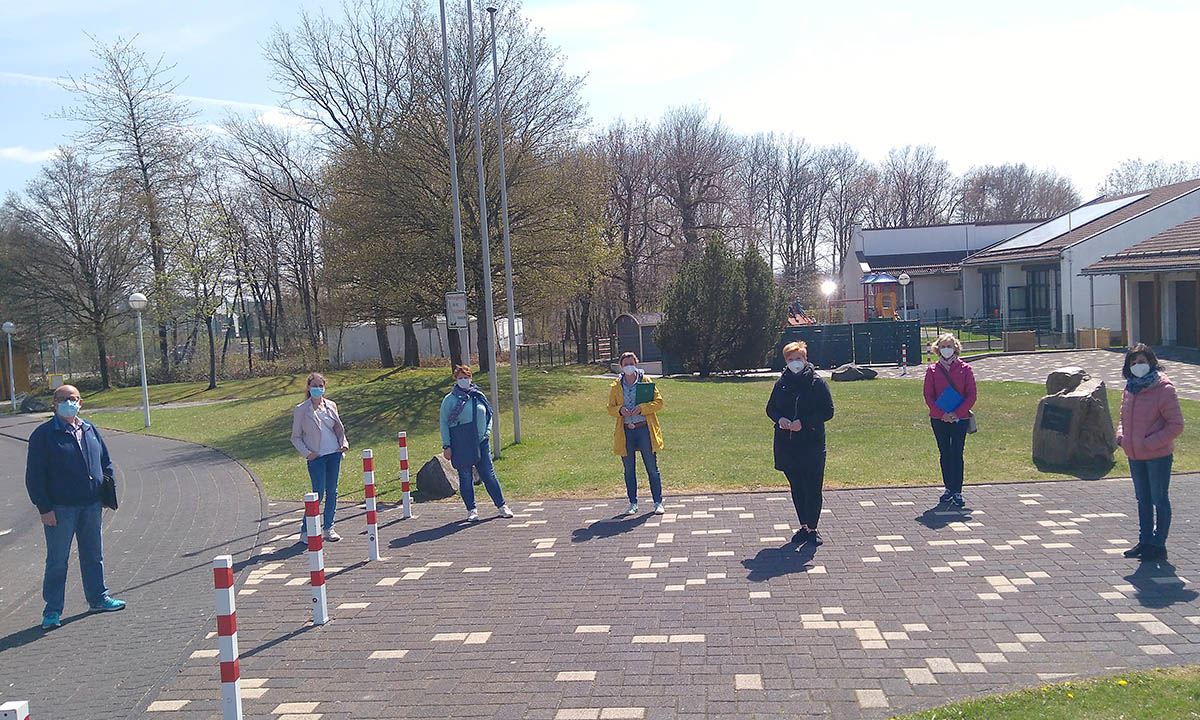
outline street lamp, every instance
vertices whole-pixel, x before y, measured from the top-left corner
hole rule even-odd
[[[832,324],[831,305],[831,296],[836,291],[837,285],[835,281],[831,278],[828,278],[822,283],[820,288],[822,293],[825,295],[827,304],[827,324]]]
[[[907,322],[907,287],[911,281],[910,277],[907,273],[903,273],[898,277],[898,281],[902,288],[903,298],[903,320]]]
[[[15,382],[12,343],[12,335],[15,331],[15,325],[11,322],[5,322],[0,326],[7,337],[8,361],[9,391],[13,413],[17,413],[17,406],[15,398]]]
[[[129,307],[135,311],[137,318],[138,341],[141,372],[144,418],[144,427],[150,427],[150,415],[148,399],[148,390],[141,311],[148,307],[148,299],[143,293],[133,293],[129,298]]]
[[[516,333],[515,326],[515,308],[509,227],[509,212],[506,185],[506,174],[500,94],[500,80],[497,53],[498,43],[495,22],[497,7],[489,5],[486,9],[490,16],[494,93],[496,113],[498,156],[505,266],[505,278],[508,324],[510,366],[514,429],[514,443],[521,443],[520,414]]]

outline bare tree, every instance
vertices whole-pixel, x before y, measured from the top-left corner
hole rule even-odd
[[[870,210],[870,223],[880,227],[904,227],[945,223],[955,207],[956,181],[945,160],[938,158],[934,146],[910,146],[890,149],[888,156],[878,169]]]
[[[136,213],[124,200],[112,177],[101,173],[73,148],[63,146],[27,187],[25,202],[10,196],[3,211],[17,226],[6,234],[5,255],[23,258],[23,262],[5,262],[12,274],[12,281],[61,310],[70,326],[94,338],[102,387],[110,388],[107,342],[138,274],[139,246],[131,241]]]
[[[961,195],[956,216],[962,222],[993,222],[1022,219],[1041,219],[1055,216],[1067,211],[1079,204],[1080,198],[1069,179],[1051,170],[1037,170],[1022,163],[973,167],[963,176],[960,189]]]
[[[717,120],[710,122],[707,110],[699,105],[668,109],[654,133],[654,149],[657,155],[656,191],[674,210],[674,216],[666,220],[671,238],[681,245],[683,262],[697,257],[702,249],[702,237],[711,231],[720,231],[725,228],[718,220],[723,210],[727,209],[732,200],[731,184],[739,159],[739,139]]]
[[[171,78],[175,66],[164,64],[163,58],[151,61],[133,45],[133,39],[119,38],[108,46],[92,37],[97,68],[94,74],[65,79],[63,86],[77,96],[78,104],[66,109],[62,115],[82,123],[81,141],[90,148],[100,151],[129,185],[129,192],[137,199],[143,219],[154,278],[152,291],[158,327],[161,366],[164,377],[170,377],[168,341],[168,255],[162,218],[164,200],[177,177],[181,159],[188,154],[194,135],[187,126],[196,114],[173,95],[179,83]]]
[[[1125,160],[1112,170],[1096,191],[1103,196],[1113,196],[1137,192],[1192,179],[1200,178],[1200,162],[1177,161],[1172,163],[1161,160],[1147,162],[1139,158]]]
[[[827,157],[828,185],[827,201],[824,207],[824,217],[830,250],[830,270],[835,275],[840,275],[848,254],[852,239],[852,227],[863,220],[870,198],[870,166],[853,148],[845,144],[822,148],[822,153]]]

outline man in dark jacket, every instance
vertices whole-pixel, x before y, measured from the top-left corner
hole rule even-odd
[[[775,424],[774,439],[775,468],[786,474],[801,528],[793,535],[793,541],[800,544],[812,542],[816,547],[824,543],[817,529],[821,511],[823,480],[826,458],[825,425],[835,414],[829,386],[816,372],[812,364],[807,361],[807,348],[804,342],[793,342],[785,346],[783,351],[787,366],[773,388],[765,412]]]
[[[78,388],[64,384],[56,390],[54,397],[54,416],[35,430],[29,440],[26,474],[26,485],[29,496],[41,515],[47,543],[47,556],[43,586],[44,609],[42,629],[49,630],[60,626],[65,600],[65,583],[72,540],[77,539],[82,581],[91,612],[117,611],[125,608],[125,603],[109,596],[104,580],[102,552],[100,489],[104,478],[113,476],[113,469],[107,448],[94,425],[78,417],[81,402]]]

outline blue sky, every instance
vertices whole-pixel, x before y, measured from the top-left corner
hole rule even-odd
[[[797,134],[817,144],[846,141],[876,160],[890,147],[910,143],[933,143],[957,172],[979,163],[1021,161],[1063,172],[1088,196],[1110,168],[1125,157],[1200,161],[1200,133],[1194,132],[1200,103],[1195,92],[1194,34],[1200,23],[1200,3],[1168,0],[1135,3],[1112,0],[1010,0],[1006,3],[857,1],[850,3],[819,2],[676,0],[528,0],[525,11],[567,55],[570,71],[589,75],[584,92],[593,120],[655,118],[670,105],[700,102],[738,132],[772,131]],[[48,79],[90,71],[90,32],[104,40],[137,34],[140,48],[177,64],[181,94],[196,97],[201,123],[217,123],[229,110],[264,113],[278,102],[260,49],[274,25],[293,26],[299,8],[338,10],[339,2],[260,0],[155,3],[144,0],[8,0],[0,5],[0,194],[22,188],[48,153],[74,131],[69,122],[47,118],[71,100]]]

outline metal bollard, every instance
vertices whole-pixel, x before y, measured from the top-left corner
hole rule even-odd
[[[223,716],[224,720],[242,720],[243,714],[240,681],[239,650],[237,639],[236,614],[234,593],[233,560],[231,555],[219,555],[213,559],[213,569],[219,650],[219,657]]]
[[[308,534],[308,545],[313,608],[313,621],[315,625],[325,625],[329,619],[326,593],[324,565],[319,510],[319,502],[317,493],[307,493],[305,497],[306,517],[306,526]]]
[[[411,504],[411,498],[409,476],[408,451],[407,446],[406,432],[402,431],[398,433],[398,440],[401,468],[402,494],[402,519],[407,519],[412,517]]]
[[[29,711],[29,706],[27,701],[9,701],[0,705],[0,720],[29,720],[30,716]]]
[[[380,561],[377,525],[377,510],[375,492],[373,453],[372,449],[363,449],[364,490],[368,546],[368,561]]]

